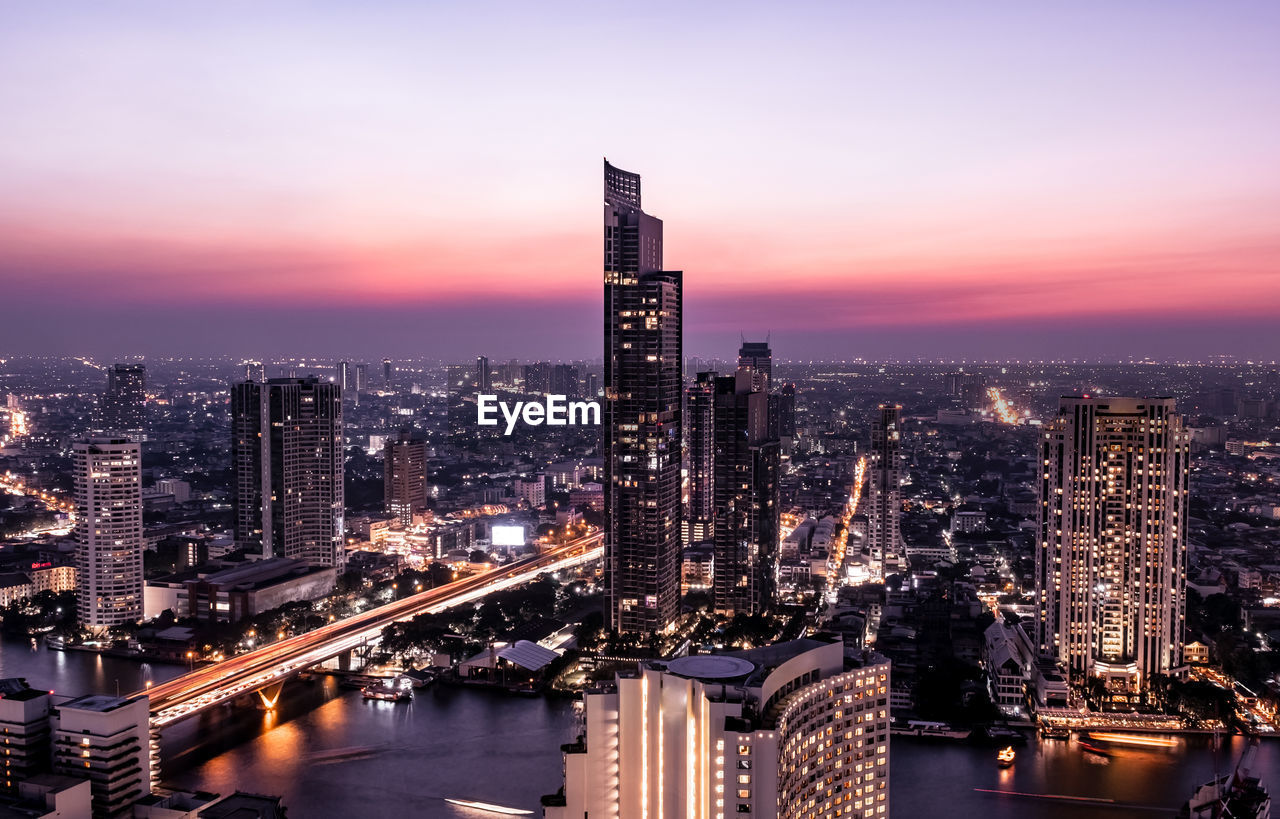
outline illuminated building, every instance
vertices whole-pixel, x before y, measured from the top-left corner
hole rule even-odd
[[[644,819],[661,816],[689,819],[827,819],[883,819],[889,815],[889,713],[890,663],[875,653],[846,658],[842,641],[802,639],[726,655],[699,655],[641,664],[636,672],[618,674],[610,688],[584,693],[584,732],[578,742],[564,747],[564,791],[543,799],[545,819]]]
[[[714,505],[716,512],[714,524],[715,559],[714,564],[713,603],[715,611],[726,615],[761,613],[770,608],[775,592],[778,555],[780,502],[779,468],[780,448],[778,440],[769,433],[769,396],[762,387],[768,382],[751,369],[739,369],[735,375],[715,378],[714,402]]]
[[[50,692],[29,688],[23,679],[0,679],[0,743],[0,791],[14,793],[21,782],[42,771],[47,771],[50,741],[50,725],[49,716],[51,701]]]
[[[234,479],[233,512],[236,547],[260,548],[265,557],[286,557],[305,561],[312,565],[341,567],[344,557],[344,509],[341,386],[311,378],[284,378],[234,384],[232,390],[232,431]]]
[[[701,372],[686,392],[688,477],[688,503],[683,524],[683,538],[686,545],[710,540],[714,537],[715,499],[714,489],[715,439],[715,372]]]
[[[478,356],[476,363],[476,371],[475,376],[477,393],[488,394],[492,392],[492,373],[488,358],[484,356]]]
[[[131,803],[151,793],[153,769],[150,743],[148,698],[144,697],[126,698],[88,694],[52,708],[53,761],[56,773],[90,779],[94,818],[119,816]]]
[[[666,630],[678,618],[680,604],[681,479],[682,459],[682,273],[662,270],[662,222],[641,210],[640,176],[616,168],[604,162],[604,333],[605,601],[607,627],[623,632],[640,633]]]
[[[402,430],[398,439],[387,441],[384,447],[384,494],[385,512],[395,516],[404,527],[413,524],[413,512],[427,508],[427,441],[415,439],[410,430]]]
[[[391,360],[387,358],[383,358],[383,376],[384,386],[390,387],[393,383],[393,370]]]
[[[900,406],[884,404],[880,406],[872,427],[867,504],[868,528],[867,537],[873,575],[881,577],[898,569],[900,557],[904,552],[901,543],[900,519],[901,515],[901,435]]]
[[[146,370],[144,365],[117,364],[108,370],[108,385],[101,404],[100,430],[115,434],[139,436],[145,431],[145,392]]]
[[[142,514],[140,444],[127,438],[113,437],[91,437],[74,443],[72,448],[76,507],[75,539],[76,543],[77,610],[81,625],[96,631],[139,621],[143,614],[143,558],[144,542]]]
[[[1038,605],[1037,640],[1039,653],[1057,658],[1077,681],[1086,676],[1099,676],[1115,690],[1144,688],[1152,674],[1181,674],[1184,664],[1188,462],[1190,438],[1171,398],[1063,397],[1058,414],[1044,431],[1041,444],[1040,516],[1036,571]]]

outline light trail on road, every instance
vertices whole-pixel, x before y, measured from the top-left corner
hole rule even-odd
[[[598,560],[603,554],[603,533],[597,532],[523,561],[470,576],[399,600],[308,632],[202,668],[134,694],[149,696],[153,728],[157,729],[225,701],[281,681],[295,673],[378,639],[386,626],[425,613],[436,613],[530,581],[539,575]]]

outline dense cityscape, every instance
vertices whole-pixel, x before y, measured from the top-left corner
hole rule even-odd
[[[4,816],[281,816],[287,795],[206,788],[190,768],[337,699],[406,709],[447,689],[563,703],[562,741],[524,751],[562,759],[562,781],[540,781],[542,816],[877,817],[890,814],[892,777],[921,776],[895,762],[902,748],[963,747],[1006,772],[1049,749],[1107,761],[1155,751],[1178,755],[1236,734],[1219,767],[1199,769],[1174,792],[1108,802],[1195,816],[1263,816],[1270,803],[1255,746],[1276,732],[1280,662],[1280,375],[1274,362],[817,362],[774,358],[771,336],[704,358],[682,350],[682,274],[664,269],[661,222],[641,209],[641,177],[605,163],[605,356],[566,361],[317,360],[7,358],[0,362],[3,666]],[[54,690],[22,655],[121,660],[134,671],[110,689]],[[419,809],[529,813],[470,783],[439,781]],[[543,401],[604,408],[573,423],[542,422]],[[1060,804],[1096,796],[993,788],[989,797]],[[510,423],[478,424],[488,401],[540,412],[502,410]],[[377,745],[334,749],[334,764],[381,754]],[[337,815],[374,815],[356,802],[328,806]]]
[[[1250,0],[1056,4],[712,3],[178,3],[6,3],[0,22],[0,496],[0,819],[477,819],[520,816],[542,819],[1270,819],[1280,772],[1280,106],[1280,4]]]

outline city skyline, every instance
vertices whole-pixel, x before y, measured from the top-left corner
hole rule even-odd
[[[981,11],[965,22],[882,9],[811,5],[803,15],[752,7],[732,16],[701,10],[672,25],[660,6],[621,17],[587,16],[561,5],[532,18],[516,7],[485,21],[464,11],[389,5],[379,13],[281,6],[246,23],[233,7],[111,14],[84,7],[72,26],[51,10],[17,9],[0,40],[0,68],[21,79],[0,92],[0,109],[14,126],[0,146],[0,277],[8,296],[29,307],[0,339],[13,352],[153,352],[275,354],[299,347],[385,354],[573,356],[593,347],[598,249],[589,202],[601,154],[664,181],[650,205],[680,227],[665,240],[691,278],[686,295],[687,350],[729,349],[740,333],[774,332],[781,357],[955,355],[961,357],[1151,355],[1210,351],[1268,358],[1280,356],[1270,325],[1280,313],[1276,252],[1275,89],[1257,79],[1280,71],[1268,37],[1280,13],[1262,4],[1233,4],[1231,12],[1141,3],[1124,9]],[[621,130],[599,115],[609,30],[620,24],[674,52],[633,95],[633,125]],[[531,32],[546,48],[507,48]],[[228,339],[227,311],[239,317]]]

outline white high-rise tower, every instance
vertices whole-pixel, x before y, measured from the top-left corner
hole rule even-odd
[[[1041,438],[1040,522],[1036,569],[1038,606],[1037,638],[1040,652],[1058,659],[1076,680],[1095,675],[1116,689],[1144,689],[1152,674],[1178,675],[1183,667],[1185,608],[1189,436],[1171,398],[1063,397],[1057,415]]]
[[[75,536],[78,546],[76,557],[78,617],[83,625],[95,630],[136,622],[143,617],[143,538],[140,444],[124,437],[91,437],[74,443],[73,449],[76,514]]]

